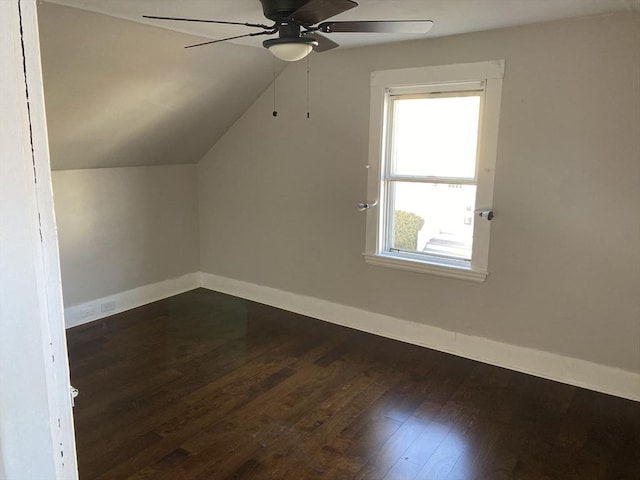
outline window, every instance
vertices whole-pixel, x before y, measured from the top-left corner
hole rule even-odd
[[[502,77],[504,69],[504,61],[477,63],[373,72],[371,79],[371,106],[369,199],[378,198],[378,206],[367,211],[367,236],[365,260],[372,264],[484,282],[488,272],[488,256],[490,221],[479,217],[476,212],[491,209]]]

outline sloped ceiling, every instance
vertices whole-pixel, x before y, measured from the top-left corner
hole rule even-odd
[[[263,23],[259,0],[51,0],[38,4],[43,69],[52,169],[69,169],[189,163],[196,163],[272,82],[274,67],[277,74],[285,67],[261,47],[261,39],[246,39],[191,49],[184,46],[209,39],[248,33],[245,27],[145,20],[141,14],[217,19]],[[361,0],[359,7],[342,14],[337,19],[408,19],[431,18],[436,23],[427,38],[577,16],[640,10],[639,0]],[[390,35],[336,34],[331,37],[344,48],[416,38]]]
[[[214,49],[183,49],[185,45],[203,40],[202,38],[69,7],[41,2],[38,7],[42,61],[52,169],[65,169],[195,163],[215,144],[217,140],[271,82],[273,77],[273,57],[265,50],[231,44],[220,45]],[[279,72],[284,66],[278,62],[275,66]]]

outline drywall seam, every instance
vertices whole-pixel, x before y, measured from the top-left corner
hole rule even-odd
[[[587,361],[479,337],[463,334],[326,301],[255,284],[202,272],[202,286],[208,289],[236,296],[362,331],[444,352],[552,380],[633,400],[640,401],[640,374]]]

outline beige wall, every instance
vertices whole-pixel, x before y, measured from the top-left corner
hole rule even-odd
[[[70,306],[198,271],[198,210],[196,188],[196,167],[192,165],[116,168],[53,171],[54,197],[58,229],[65,307]]]
[[[208,153],[198,166],[202,271],[327,300],[430,325],[640,372],[640,100],[640,15],[628,14],[560,22],[363,49],[343,50],[313,56],[311,63],[311,120],[305,118],[305,61],[290,65],[277,80],[279,117],[271,117],[271,92],[266,92]],[[355,204],[365,199],[368,144],[369,73],[374,70],[490,60],[506,59],[498,152],[490,260],[490,277],[481,284],[371,266],[364,263],[365,215],[356,211]]]

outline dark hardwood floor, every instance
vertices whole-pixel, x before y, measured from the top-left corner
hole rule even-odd
[[[73,385],[80,389],[75,410],[80,479],[384,479],[640,479],[640,404],[370,335],[229,296],[200,289],[67,331]]]

